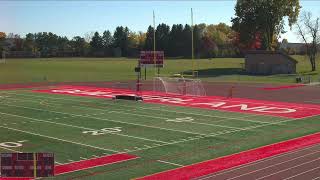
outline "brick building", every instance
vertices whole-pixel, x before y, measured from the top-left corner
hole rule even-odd
[[[247,51],[245,57],[245,69],[247,73],[252,74],[261,74],[265,75],[276,74],[292,74],[296,73],[296,65],[298,62],[293,58],[281,52],[275,51]]]

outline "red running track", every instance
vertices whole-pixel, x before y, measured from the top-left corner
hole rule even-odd
[[[171,170],[166,171],[151,175],[140,178],[138,180],[184,180],[196,178],[217,172],[231,168],[249,163],[284,153],[295,150],[301,148],[311,146],[320,143],[320,133],[314,133],[316,134],[309,135],[302,137],[269,145],[250,150],[227,156],[194,164]]]

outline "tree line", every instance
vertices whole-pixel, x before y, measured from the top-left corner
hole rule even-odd
[[[25,37],[21,37],[15,34],[0,34],[0,51],[6,48],[7,51],[22,51],[36,53],[44,57],[74,56],[79,57],[83,56],[102,57],[138,57],[141,50],[153,50],[154,32],[154,28],[150,25],[146,32],[133,32],[128,27],[118,26],[113,33],[106,29],[103,33],[96,32],[88,33],[83,36],[76,36],[70,39],[64,36],[60,36],[51,32],[28,33]],[[233,43],[235,32],[227,24],[221,23],[217,25],[198,24],[193,26],[194,44],[194,50],[196,58],[227,57],[231,57],[238,56],[239,51]],[[192,27],[189,25],[175,24],[171,26],[163,23],[157,26],[155,31],[156,41],[156,51],[164,51],[166,56],[173,57],[178,57],[191,58],[191,39]]]

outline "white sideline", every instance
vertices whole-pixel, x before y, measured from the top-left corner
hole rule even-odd
[[[306,148],[300,149],[293,151],[292,151],[278,155],[273,156],[269,158],[263,159],[246,164],[238,166],[234,168],[220,172],[219,174],[219,172],[209,176],[205,176],[205,177],[198,179],[201,180],[207,179],[212,177],[217,176],[231,172],[244,168],[252,166],[269,161],[281,157],[297,153],[304,151],[306,151],[310,149],[314,148],[320,145],[314,145],[316,146],[311,146]]]
[[[99,147],[85,144],[81,143],[68,140],[66,140],[54,137],[43,135],[27,131],[17,129],[4,126],[1,126],[0,124],[0,128],[2,128],[24,133],[33,135],[47,138],[52,139],[59,141],[66,142],[73,144],[79,145],[92,148],[95,149],[97,149],[107,151],[118,153],[122,153],[121,152],[109,149]]]
[[[251,171],[247,173],[242,174],[238,176],[233,177],[226,180],[230,180],[238,178],[244,176],[254,173],[267,169],[271,167],[272,167],[283,164],[288,162],[293,161],[297,159],[298,159],[311,155],[315,154],[320,152],[320,150],[318,151],[316,151],[311,153],[305,154],[301,156],[299,156],[295,158],[285,161],[283,161],[280,163],[273,164],[266,167],[262,168],[252,171]]]
[[[182,167],[184,166],[179,164],[178,164],[166,161],[160,160],[156,160],[159,162],[163,163],[177,166]]]
[[[42,122],[43,122],[59,125],[64,126],[68,126],[73,128],[77,128],[81,129],[90,130],[96,131],[97,129],[88,128],[80,126],[73,125],[62,123],[55,122],[43,120],[35,118],[34,118],[23,116],[7,113],[4,113],[0,111],[0,114],[6,114],[4,115],[19,117],[27,119],[31,119],[35,121]],[[117,133],[108,133],[110,134],[122,136],[138,139],[149,141],[155,142],[166,143],[167,143],[167,142],[155,140],[133,136]]]
[[[230,119],[235,120],[248,122],[263,123],[264,123],[268,124],[272,122],[257,121],[246,119],[237,118],[220,116],[214,115],[201,114],[188,112],[180,111],[164,110],[166,109],[156,108],[139,107],[135,107],[133,108],[141,109],[145,109],[149,110],[160,111],[176,113],[192,115],[200,116],[205,117],[209,117],[226,119]],[[49,97],[45,97],[41,96],[21,94],[9,92],[7,92],[5,93],[11,94],[30,97],[45,98],[57,100],[66,100],[65,98]],[[94,101],[88,101],[73,99],[69,98],[68,101],[83,102],[96,102]],[[117,106],[123,107],[127,107],[132,108],[132,106],[129,106],[117,104]],[[116,104],[108,103],[102,103],[98,102],[101,104],[106,105],[114,105]],[[250,115],[242,116],[245,117],[257,116],[258,115],[251,114]],[[271,116],[266,116],[269,117],[273,117]],[[264,116],[266,115],[262,115],[260,116]],[[218,110],[221,111],[223,110]]]

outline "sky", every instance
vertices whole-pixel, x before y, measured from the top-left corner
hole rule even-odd
[[[146,31],[148,26],[153,24],[152,15],[152,11],[155,10],[156,24],[165,23],[171,26],[173,24],[191,24],[190,8],[193,8],[195,24],[203,23],[210,24],[217,24],[221,22],[231,25],[230,19],[234,16],[234,8],[236,1],[232,0],[180,1],[126,1],[122,0],[118,1],[101,1],[72,0],[42,1],[38,0],[34,1],[30,0],[0,0],[0,31],[17,34],[24,36],[28,33],[43,32],[52,32],[58,35],[70,38],[77,36],[83,36],[87,33],[95,31],[101,33],[105,30],[109,30],[113,32],[117,26],[127,26],[132,31]],[[302,11],[311,11],[314,16],[320,17],[320,3],[316,0],[301,0]],[[301,42],[294,29],[290,31],[290,27],[286,27],[287,33],[283,34],[280,39],[285,38],[290,42]]]

